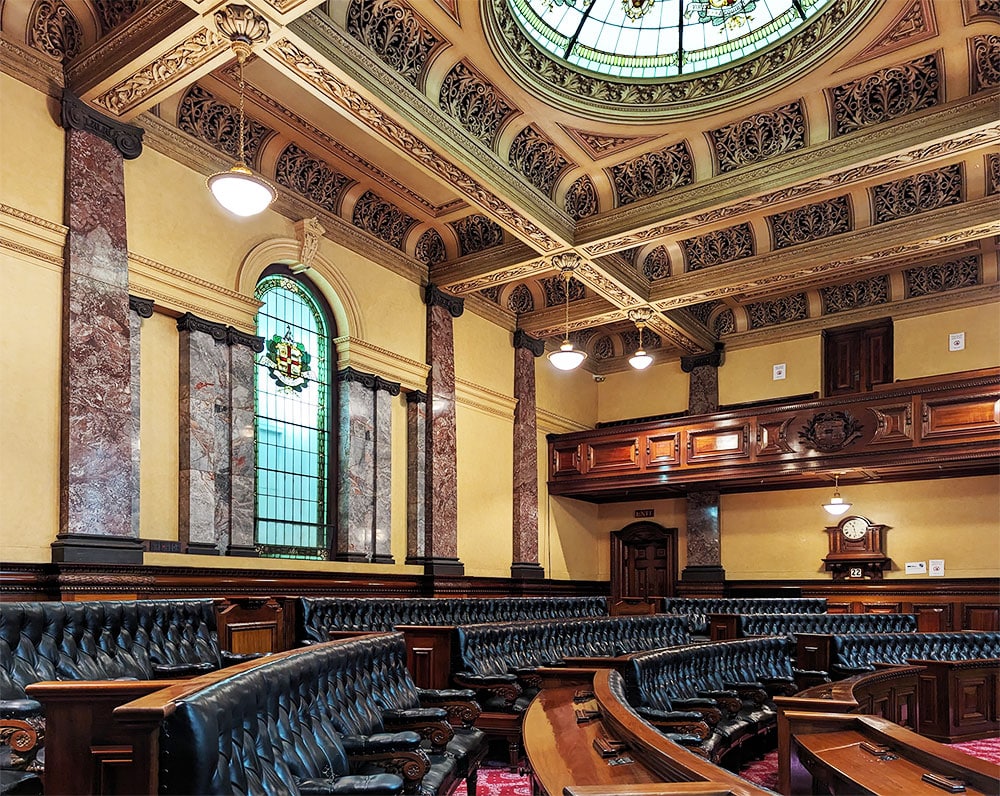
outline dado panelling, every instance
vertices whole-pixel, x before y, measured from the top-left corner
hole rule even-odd
[[[887,385],[885,389],[838,399],[827,399],[722,413],[709,419],[687,418],[549,437],[549,494],[599,500],[642,490],[648,496],[694,483],[715,482],[734,487],[749,486],[766,476],[772,485],[783,480],[802,483],[802,472],[851,467],[878,471],[882,476],[914,476],[933,465],[936,475],[996,470],[1000,429],[1000,369],[954,374],[947,380],[930,379]]]

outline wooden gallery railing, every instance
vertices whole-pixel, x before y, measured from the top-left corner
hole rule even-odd
[[[861,468],[882,479],[919,477],[923,473],[942,475],[995,474],[1000,456],[1000,367],[898,382],[870,392],[832,398],[755,406],[705,415],[639,423],[549,436],[549,494],[597,500],[629,495],[642,496],[681,494],[694,485],[712,483],[729,488],[759,487],[763,479],[771,489],[790,483],[802,484],[802,473]]]

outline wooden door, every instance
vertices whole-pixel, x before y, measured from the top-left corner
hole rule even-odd
[[[627,597],[640,598],[670,596],[674,594],[677,575],[676,552],[677,529],[669,529],[652,522],[637,522],[611,534],[612,597],[617,600]]]
[[[824,331],[824,387],[826,396],[832,396],[870,391],[874,385],[891,383],[893,378],[893,348],[891,319],[886,318],[866,324],[841,327]]]

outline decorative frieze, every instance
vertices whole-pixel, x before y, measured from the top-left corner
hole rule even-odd
[[[441,236],[435,229],[428,229],[421,236],[417,242],[414,253],[414,257],[429,266],[445,261],[447,257],[445,245]]]
[[[841,135],[895,119],[917,111],[937,105],[940,101],[941,79],[936,54],[930,54],[905,64],[888,67],[832,89],[831,96],[836,122],[836,134]]]
[[[973,93],[1000,86],[1000,36],[994,34],[973,37],[970,42],[972,61],[972,89]]]
[[[478,214],[474,214],[463,218],[451,223],[459,242],[460,255],[463,256],[504,244],[504,230],[495,222],[485,216]]]
[[[353,0],[348,10],[346,24],[348,34],[371,49],[384,62],[415,87],[421,84],[424,70],[433,52],[444,43],[414,11],[410,6],[396,0]]]
[[[727,308],[716,316],[712,324],[712,332],[717,338],[734,333],[736,329],[735,317],[732,308]]]
[[[64,0],[37,0],[31,9],[27,27],[27,39],[29,46],[59,61],[66,62],[78,55],[83,46],[83,34],[81,26]]]
[[[180,129],[235,159],[239,157],[239,125],[238,108],[220,101],[212,94],[197,84],[193,84],[183,97],[178,107],[177,124]],[[258,163],[258,156],[265,140],[274,134],[273,130],[249,117],[245,117],[244,154],[248,164]]]
[[[679,242],[684,253],[688,271],[694,271],[732,261],[754,256],[756,252],[753,232],[750,223],[745,223],[719,230]]]
[[[578,179],[572,184],[567,192],[564,205],[567,213],[576,221],[598,213],[599,209],[599,200],[596,188],[592,180],[587,174]]]
[[[382,199],[372,192],[368,191],[358,199],[354,209],[352,223],[357,227],[374,235],[397,249],[402,249],[406,233],[417,221],[390,203]]]
[[[655,152],[647,153],[624,163],[611,167],[610,172],[611,181],[615,188],[618,205],[622,206],[657,195],[671,189],[690,184],[693,180],[693,161],[686,142],[682,142]]]
[[[129,18],[138,10],[149,4],[150,0],[93,0],[103,33],[106,34]]]
[[[690,305],[686,308],[689,314],[690,314],[701,323],[707,327],[711,315],[715,308],[721,304],[721,301],[715,300],[694,305]]]
[[[591,351],[592,355],[596,360],[601,361],[608,360],[614,358],[616,354],[614,343],[612,339],[609,335],[603,335],[594,341]]]
[[[774,248],[779,249],[808,242],[851,231],[853,227],[853,221],[849,197],[845,195],[822,202],[805,206],[767,217],[767,221],[771,229]]]
[[[539,280],[545,293],[545,307],[562,306],[566,301],[566,289],[567,281],[561,276],[543,278]],[[569,288],[569,301],[579,300],[586,297],[586,291],[584,285],[579,281],[571,277],[568,282]]]
[[[439,97],[440,108],[485,145],[493,149],[498,132],[517,111],[491,84],[463,60],[455,64],[443,81]]]
[[[987,195],[994,195],[1000,192],[1000,154],[991,153],[986,156],[986,171]]]
[[[507,299],[507,308],[516,314],[526,313],[534,310],[534,299],[530,289],[526,284],[521,284],[514,287]]]
[[[513,139],[508,155],[509,165],[520,172],[533,186],[546,195],[551,195],[552,189],[562,173],[571,165],[551,140],[534,125],[528,125]]]
[[[754,164],[782,154],[802,148],[805,144],[805,122],[800,102],[796,101],[771,111],[759,113],[709,132],[709,137],[713,146],[720,173],[727,173],[743,166]]]
[[[276,163],[275,182],[305,197],[310,201],[334,214],[338,212],[341,199],[346,189],[353,184],[352,180],[334,169],[326,163],[313,156],[293,143],[288,145],[280,154]]]
[[[481,289],[479,292],[486,298],[495,303],[499,304],[501,291],[503,286],[501,285],[494,285]]]
[[[671,268],[668,254],[665,246],[661,245],[656,247],[647,254],[643,261],[642,268],[642,272],[645,277],[651,281],[666,278],[671,275]]]
[[[889,277],[883,274],[846,284],[821,287],[819,291],[822,303],[824,315],[888,303],[890,299],[890,290]]]
[[[804,319],[808,318],[808,305],[806,296],[803,292],[772,300],[750,303],[746,305],[750,330]]]
[[[931,172],[908,176],[902,179],[876,186],[871,189],[872,201],[873,223],[878,224],[943,207],[961,203],[964,195],[964,178],[962,164],[956,163]]]
[[[905,294],[907,298],[911,298],[974,286],[982,283],[982,265],[979,255],[972,255],[944,263],[903,270]]]

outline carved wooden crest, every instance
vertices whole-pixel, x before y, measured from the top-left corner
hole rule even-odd
[[[799,438],[808,446],[825,453],[835,452],[844,448],[859,437],[863,428],[862,424],[848,412],[840,412],[832,411],[817,414],[807,423],[799,433]]]

